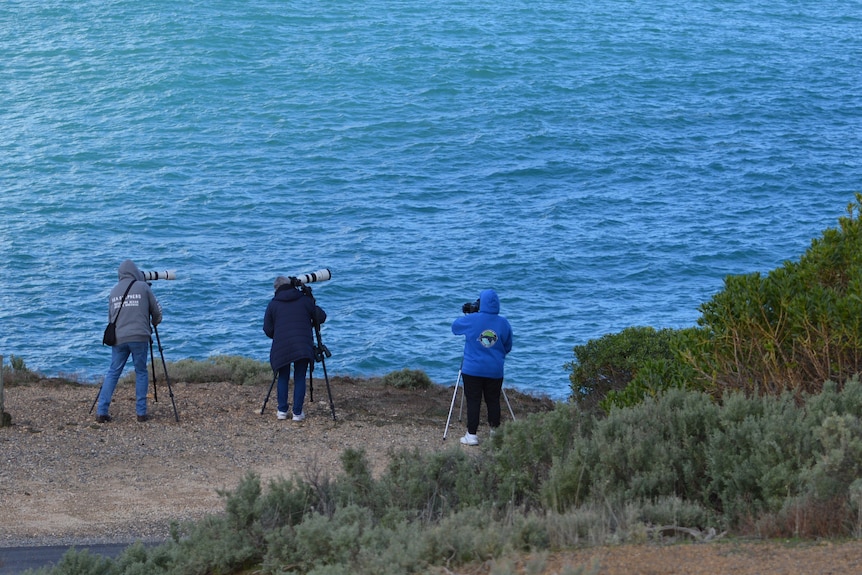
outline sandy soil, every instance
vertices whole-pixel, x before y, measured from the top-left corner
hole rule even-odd
[[[444,442],[443,437],[453,389],[440,386],[423,392],[382,387],[377,380],[331,379],[336,418],[333,422],[324,382],[315,381],[314,402],[308,402],[306,422],[276,421],[274,395],[261,416],[260,412],[268,386],[238,386],[228,383],[200,384],[172,383],[173,401],[163,383],[158,386],[158,402],[151,401],[151,422],[137,423],[134,412],[134,393],[130,386],[118,386],[111,409],[115,421],[98,425],[89,411],[98,389],[92,387],[49,382],[6,388],[6,410],[13,415],[13,426],[0,429],[0,548],[22,545],[74,545],[166,539],[171,521],[195,519],[224,509],[217,490],[232,490],[246,473],[252,470],[266,480],[309,471],[334,474],[340,470],[340,454],[348,447],[364,449],[377,472],[384,468],[391,450],[408,446],[430,451],[458,446],[465,425],[458,421],[458,401]],[[466,574],[490,574],[509,564],[508,572],[540,574],[589,573],[608,575],[702,574],[728,573],[749,575],[862,573],[862,542],[745,542],[725,540],[713,543],[660,546],[613,546],[509,559],[474,565],[457,571]],[[551,402],[507,391],[516,416],[552,408]]]

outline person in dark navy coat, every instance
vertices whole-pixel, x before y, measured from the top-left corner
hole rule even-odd
[[[305,417],[303,406],[306,392],[306,376],[310,364],[314,359],[314,323],[323,324],[326,319],[326,312],[316,304],[309,287],[303,286],[308,295],[299,289],[297,282],[291,278],[278,276],[274,283],[275,294],[267,307],[264,318],[263,331],[272,341],[270,353],[270,364],[278,379],[277,392],[277,419],[286,420],[289,413],[288,394],[291,366],[293,366],[294,387],[292,413],[292,421],[302,421]]]

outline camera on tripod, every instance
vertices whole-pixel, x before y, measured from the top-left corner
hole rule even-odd
[[[325,344],[321,343],[318,345],[314,346],[314,357],[316,362],[320,363],[326,358],[332,357],[332,354]]]
[[[480,307],[480,303],[479,299],[475,300],[477,301],[464,303],[462,306],[462,312],[465,314],[475,313],[479,311]]]

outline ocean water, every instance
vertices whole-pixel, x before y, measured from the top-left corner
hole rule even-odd
[[[629,326],[685,327],[697,324],[698,306],[720,290],[727,275],[769,270],[799,257],[824,229],[835,226],[862,183],[862,2],[778,3],[753,0],[530,2],[369,0],[159,2],[10,0],[0,4],[0,255],[0,354],[20,356],[31,369],[99,381],[110,358],[100,341],[107,314],[106,297],[121,261],[131,257],[143,270],[176,270],[177,280],[152,282],[166,316],[158,331],[167,361],[232,354],[267,360],[269,344],[260,327],[274,277],[331,268],[332,280],[311,286],[330,317],[322,331],[329,375],[379,375],[405,368],[425,370],[438,384],[455,383],[463,344],[449,325],[484,287],[496,288],[516,336],[506,367],[506,386],[565,399],[573,347]]]

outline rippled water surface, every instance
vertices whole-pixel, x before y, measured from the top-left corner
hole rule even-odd
[[[696,324],[699,305],[721,288],[725,275],[769,270],[800,255],[823,230],[834,225],[862,186],[862,6],[861,2],[791,3],[694,1],[636,3],[608,0],[587,3],[454,1],[286,2],[89,2],[10,1],[0,6],[0,127],[0,180],[3,214],[0,234],[0,354],[21,356],[30,368],[100,379],[110,355],[99,343],[106,318],[106,298],[121,260],[132,257],[144,270],[176,269],[178,280],[153,282],[166,314],[159,331],[167,361],[231,353],[266,360],[269,344],[260,327],[274,277],[330,267],[334,279],[312,287],[331,318],[323,328],[329,374],[379,375],[405,367],[424,370],[438,383],[454,383],[463,341],[450,333],[451,320],[487,286],[496,288],[515,331],[515,347],[507,362],[507,385],[563,399],[573,346],[629,326],[682,327]]]

